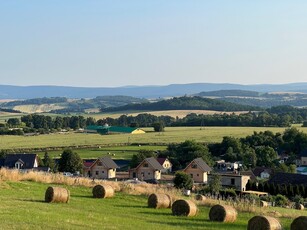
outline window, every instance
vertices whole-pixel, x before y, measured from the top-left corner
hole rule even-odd
[[[235,185],[235,179],[233,178],[231,178],[231,185]]]
[[[150,172],[147,174],[150,175]]]
[[[99,175],[99,171],[96,171],[96,175]]]
[[[148,163],[144,163],[143,167],[148,167]]]
[[[102,166],[102,162],[100,161],[98,161],[97,164],[97,166]]]
[[[104,171],[102,171],[102,174],[104,174]]]
[[[197,165],[196,164],[192,164],[192,166],[191,167],[196,169],[197,167]]]
[[[196,175],[199,176],[199,174]]]
[[[191,175],[191,178],[193,178],[193,174],[189,174]]]

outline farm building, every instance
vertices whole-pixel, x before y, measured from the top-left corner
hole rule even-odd
[[[187,166],[183,171],[188,174],[190,174],[195,183],[207,183],[208,177],[208,173],[213,170],[206,164],[202,158],[197,158],[195,159],[187,165]]]
[[[143,134],[146,132],[142,130],[142,129],[130,127],[112,126],[105,125],[103,126],[87,126],[85,131],[89,133],[97,133],[105,135],[108,134],[124,133],[131,134]]]
[[[221,178],[221,185],[224,187],[233,188],[237,191],[245,191],[246,189],[246,185],[250,179],[250,177],[249,175],[245,175],[234,173],[226,173],[224,174],[219,174]],[[209,175],[208,178],[209,182],[212,178],[212,175]]]
[[[83,176],[87,176],[87,177],[99,179],[108,179],[115,178],[116,176],[116,169],[119,168],[115,162],[109,157],[102,157],[104,158],[100,158],[94,161],[84,161],[83,164]]]
[[[129,170],[129,178],[137,178],[140,180],[157,180],[161,179],[161,170],[165,169],[161,166],[161,165],[154,157],[150,157],[145,159],[135,168]]]

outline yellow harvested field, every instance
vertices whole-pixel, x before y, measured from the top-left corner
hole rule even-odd
[[[43,104],[39,105],[25,105],[15,106],[14,109],[25,113],[39,113],[48,112],[52,110],[62,109],[65,108],[65,107],[53,104]]]

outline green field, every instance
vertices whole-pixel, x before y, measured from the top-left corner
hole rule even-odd
[[[60,134],[56,133],[52,134],[35,136],[1,136],[0,141],[0,149],[20,149],[58,147],[68,147],[77,148],[81,146],[105,146],[128,145],[135,143],[138,144],[163,145],[167,145],[170,143],[179,143],[188,140],[194,140],[205,143],[220,142],[224,136],[243,137],[250,135],[255,131],[259,132],[260,131],[270,130],[273,132],[284,132],[285,128],[249,127],[170,127],[166,127],[165,132],[157,133],[152,131],[152,128],[146,128],[147,133],[135,135],[127,134],[107,135],[76,133]],[[299,129],[307,133],[307,128],[300,127]]]
[[[228,224],[212,222],[208,220],[209,207],[199,206],[199,214],[195,217],[177,217],[172,215],[170,209],[153,209],[147,208],[147,197],[138,195],[129,195],[121,192],[116,193],[115,197],[107,199],[92,199],[91,188],[76,186],[61,186],[66,187],[70,190],[71,198],[69,204],[50,204],[44,202],[44,196],[46,189],[49,185],[40,183],[26,181],[18,182],[6,182],[2,181],[0,184],[0,215],[1,229],[122,229],[160,229],[167,230],[194,229],[217,230],[225,229],[236,230],[246,229],[248,220],[256,214],[245,212],[239,212],[237,222]],[[290,229],[290,224],[293,218],[279,218],[285,230]],[[302,215],[307,211],[301,211]]]
[[[141,150],[155,150],[153,151],[161,150],[159,151],[165,150],[167,146],[144,146],[140,145],[142,146],[124,146],[110,147],[106,147],[90,149],[75,149],[74,152],[78,153],[78,155],[83,159],[88,158],[96,159],[100,157],[107,156],[113,157],[111,158],[113,159],[123,159],[130,160],[134,154],[136,154]],[[53,158],[59,158],[61,153],[64,151],[62,150],[59,150],[55,151],[48,151],[49,156]],[[39,157],[43,158],[45,152],[38,152]]]

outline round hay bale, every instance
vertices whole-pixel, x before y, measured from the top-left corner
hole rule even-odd
[[[236,209],[231,206],[225,205],[215,205],[210,209],[209,214],[209,218],[211,221],[226,222],[235,222],[237,218],[237,213]]]
[[[295,218],[291,224],[291,225],[290,229],[293,230],[299,230],[306,229],[307,223],[307,216],[300,216],[296,218]]]
[[[204,195],[198,194],[196,195],[195,196],[195,200],[199,201],[203,201],[207,199],[206,198]]]
[[[97,185],[93,187],[92,193],[94,198],[104,198],[113,197],[114,195],[114,190],[112,186],[108,185]]]
[[[268,207],[268,202],[264,201],[261,200],[260,203],[260,207]]]
[[[173,215],[180,216],[194,216],[197,214],[198,210],[196,204],[191,201],[187,200],[177,200],[173,203],[172,207],[172,211]]]
[[[49,203],[68,203],[70,197],[70,193],[68,189],[59,187],[48,187],[45,193],[45,201]]]
[[[158,194],[152,193],[148,198],[148,207],[151,208],[171,208],[172,204],[172,201],[170,196],[166,194]]]
[[[281,224],[280,224],[278,220],[273,217],[265,216],[255,216],[249,220],[247,230],[282,230]]]
[[[295,205],[295,209],[300,210],[304,210],[304,205],[297,203]]]

